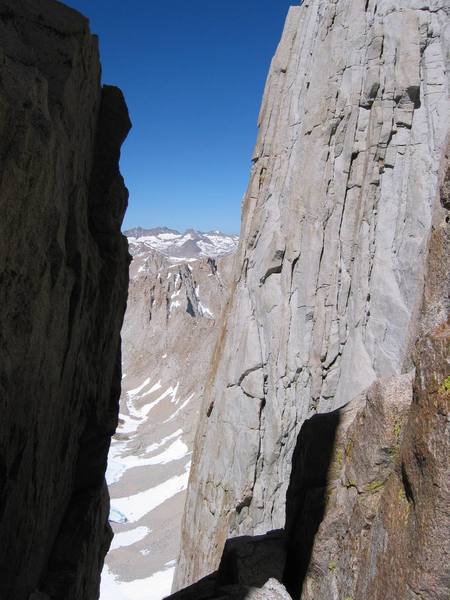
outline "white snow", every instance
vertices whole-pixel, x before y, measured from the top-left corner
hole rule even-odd
[[[144,418],[148,416],[148,414],[153,407],[158,403],[158,399],[144,405],[140,408],[136,408],[133,403],[132,398],[127,398],[126,402],[128,410],[131,416],[134,417],[136,424],[136,429],[142,422]],[[123,432],[122,429],[118,431]]]
[[[112,507],[110,507],[109,521],[117,523],[125,523],[127,522],[127,518],[121,512],[116,509]]]
[[[169,567],[176,566],[176,561],[177,563],[176,559],[174,559],[172,560],[167,562],[164,566]]]
[[[175,389],[171,386],[160,396],[157,399],[158,402],[175,393],[177,393],[176,392],[178,388],[178,383]]]
[[[152,531],[145,526],[141,526],[130,530],[118,533],[115,534],[112,542],[110,547],[110,551],[114,550],[118,548],[130,546],[144,539]]]
[[[131,496],[112,499],[113,506],[113,510],[125,516],[128,522],[137,522],[144,516],[153,510],[164,502],[187,488],[187,484],[189,476],[190,462],[189,462],[184,473],[173,477],[154,487]]]
[[[136,420],[134,429],[129,429],[132,419],[124,419],[126,426],[128,421],[128,427],[126,431],[122,428],[117,429],[119,433],[128,433],[135,432],[141,423],[148,417],[149,413],[161,400],[174,393],[174,389],[170,386],[165,392],[153,401],[145,404],[139,408],[135,408],[134,401],[136,395],[131,392],[127,392],[126,397],[126,405],[131,416]],[[159,381],[147,392],[141,395],[140,399],[156,391],[162,387]],[[143,389],[143,385],[141,387],[135,389]],[[119,416],[123,418],[124,414]]]
[[[184,263],[188,263],[197,262],[198,260],[197,258],[183,257],[168,257],[169,262],[170,261],[175,263],[168,268],[175,268],[183,264]]]
[[[126,471],[133,468],[166,463],[172,460],[178,460],[187,454],[187,448],[180,440],[170,446],[156,457],[146,457],[141,455],[127,454],[128,450],[129,439],[123,439],[119,437],[114,439],[109,452],[106,479],[108,486],[112,485],[120,480]],[[120,421],[117,431],[118,435],[126,435],[133,439],[139,428],[147,419],[151,410],[166,398],[170,397],[170,402],[178,404],[177,394],[179,386],[179,381],[174,388],[170,386],[154,400],[139,408],[134,407],[133,396],[127,398],[127,404],[129,411],[132,416],[120,414]],[[181,436],[183,432],[179,429],[158,442],[147,447],[144,453],[149,454],[163,446],[168,442]],[[162,388],[160,381],[147,392],[143,394],[141,398]],[[149,380],[145,380],[144,384],[149,385]],[[143,389],[143,385],[137,389]],[[174,414],[178,414],[179,408]]]
[[[111,445],[110,450],[108,456],[108,460],[106,474],[106,481],[109,487],[120,480],[126,468],[122,461],[118,456],[120,455],[120,451],[125,447],[124,443],[117,442]]]
[[[171,240],[179,238],[180,236],[179,234],[171,233],[162,233],[158,235],[159,238],[163,240]]]
[[[178,257],[176,255],[180,248],[189,240],[193,241],[197,249],[198,256],[207,256],[216,257],[230,252],[234,250],[238,243],[238,236],[228,235],[219,232],[205,233],[192,231],[184,234],[178,233],[157,233],[150,235],[144,235],[138,238],[130,236],[128,239],[135,257],[145,253],[149,248],[158,251],[171,260],[180,263],[192,262],[198,259],[191,257]]]
[[[162,387],[160,381],[157,382],[157,383],[153,385],[151,389],[143,394],[142,394],[141,398],[151,394],[156,391]]]
[[[153,457],[144,460],[146,465],[166,464],[172,461],[179,460],[185,457],[188,453],[188,447],[179,439],[177,439],[165,450]]]
[[[172,566],[160,571],[145,579],[139,579],[129,582],[125,582],[119,581],[109,569],[106,564],[102,573],[101,581],[100,600],[160,600],[170,594],[175,568],[176,567]]]
[[[180,302],[175,300],[171,302],[169,309],[170,313],[174,308],[176,308],[180,307]]]
[[[154,443],[147,447],[145,451],[146,453],[150,453],[158,449],[169,441],[175,438],[179,437],[183,434],[183,430],[182,429],[178,429],[173,433],[167,436],[157,443]]]
[[[209,308],[205,306],[200,302],[198,304],[202,316],[207,316],[211,318],[214,318],[214,314],[211,312]]]
[[[134,389],[127,392],[129,396],[134,396],[136,395],[150,383],[150,378],[147,378],[141,385]]]
[[[172,392],[172,397],[171,402],[177,404],[178,404],[179,400],[176,399],[176,398],[178,391],[179,386],[179,382],[178,381],[176,385]]]
[[[125,472],[133,468],[145,467],[147,466],[164,464],[184,458],[188,453],[188,448],[180,439],[176,439],[169,447],[155,456],[149,457],[137,456],[133,454],[124,456],[120,456],[121,452],[126,451],[126,445],[120,442],[111,447],[110,454],[108,458],[108,465],[106,478],[109,486],[120,481]]]
[[[162,423],[167,423],[173,420],[185,407],[190,401],[194,395],[195,394],[191,394],[179,408],[167,419]]]
[[[116,433],[120,433],[125,434],[132,433],[135,429],[135,420],[134,420],[127,415],[125,415],[121,413],[119,413],[119,417],[120,421],[116,431]]]

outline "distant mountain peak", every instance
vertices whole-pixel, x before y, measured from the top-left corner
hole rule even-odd
[[[145,263],[145,258],[148,253],[156,252],[174,262],[188,262],[204,258],[218,258],[236,251],[239,239],[237,235],[229,235],[217,230],[202,232],[192,228],[186,229],[183,233],[167,227],[160,227],[148,228],[136,227],[124,232],[128,239],[131,253],[135,259],[140,258],[139,262]]]
[[[139,226],[125,231],[124,234],[128,237],[134,237],[139,238],[144,236],[157,235],[167,233],[171,233],[179,235],[180,233],[179,231],[169,228],[165,226],[148,229]]]

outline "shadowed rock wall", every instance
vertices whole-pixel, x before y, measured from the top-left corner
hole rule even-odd
[[[109,499],[104,479],[110,437],[116,428],[120,387],[120,332],[126,301],[128,278],[127,240],[119,233],[128,195],[118,168],[120,147],[131,125],[121,91],[101,84],[97,40],[90,34],[87,18],[53,0],[0,0],[0,324],[0,597],[4,600],[26,600],[38,589],[46,593],[38,598],[89,600],[97,598],[100,572],[111,537],[108,521]]]
[[[402,377],[414,368],[413,347],[421,331],[419,318],[437,208],[450,122],[449,73],[450,41],[448,0],[308,0],[290,10],[282,39],[272,63],[259,120],[259,134],[253,158],[254,164],[244,206],[234,290],[206,390],[197,438],[183,525],[183,543],[174,590],[216,570],[227,537],[263,533],[285,525],[285,497],[290,478],[292,456],[302,423],[317,412],[334,411],[365,391],[378,379]],[[448,306],[437,302],[429,319],[428,332],[447,319]]]

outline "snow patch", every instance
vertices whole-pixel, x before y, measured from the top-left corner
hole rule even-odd
[[[172,439],[180,437],[183,433],[183,429],[178,429],[178,430],[162,439],[160,442],[151,444],[152,445],[147,446],[145,453],[149,453],[153,452],[158,449]]]
[[[173,461],[179,460],[187,455],[189,451],[187,446],[179,439],[177,439],[165,450],[153,457],[144,460],[146,465],[166,464]]]
[[[125,523],[127,522],[127,518],[118,510],[112,507],[110,507],[109,521],[116,523]]]
[[[167,423],[171,421],[185,408],[192,398],[193,398],[194,394],[191,394],[179,408],[167,419],[162,423]]]
[[[214,318],[214,315],[209,308],[205,306],[200,302],[199,301],[198,305],[201,315],[204,316],[211,318]]]
[[[180,492],[186,490],[189,476],[190,462],[189,462],[184,473],[173,477],[154,487],[131,496],[120,498],[116,498],[112,500],[114,505],[113,510],[125,516],[128,522],[137,522],[143,517],[160,505]]]
[[[139,579],[129,582],[122,582],[112,573],[106,564],[102,573],[101,579],[100,600],[160,600],[170,594],[174,575],[175,567],[173,566],[158,572],[147,578],[143,579]]]
[[[115,534],[112,542],[110,547],[110,551],[123,547],[130,546],[144,539],[151,531],[148,527],[141,526],[130,530],[122,532]]]
[[[176,439],[170,446],[155,456],[147,457],[143,457],[140,455],[131,454],[126,456],[119,455],[126,450],[126,444],[122,443],[118,443],[111,447],[110,454],[108,458],[108,465],[106,478],[109,486],[120,481],[126,471],[135,468],[164,464],[184,458],[189,453],[188,448],[180,439]]]
[[[130,396],[134,396],[137,395],[141,391],[150,383],[150,378],[147,378],[141,385],[134,389],[132,390],[130,390],[126,393]]]
[[[142,394],[141,398],[142,398],[151,394],[158,390],[162,387],[160,381],[157,382],[157,383],[153,385],[151,389],[143,394]]]

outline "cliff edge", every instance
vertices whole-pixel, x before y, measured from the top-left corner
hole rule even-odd
[[[0,596],[3,600],[53,599],[90,600],[97,598],[103,560],[112,536],[108,522],[109,498],[104,479],[109,443],[117,424],[120,389],[120,332],[126,301],[128,278],[127,240],[119,232],[128,197],[118,166],[120,147],[130,128],[127,109],[119,89],[101,85],[97,39],[90,34],[87,19],[54,0],[0,0],[0,271],[1,287],[0,346],[2,354],[0,369]]]
[[[344,477],[334,511],[360,507],[359,529],[350,531],[353,540],[340,538],[335,519],[326,532],[327,496],[321,499],[321,508],[302,569],[311,568],[303,592],[306,598],[382,598],[383,576],[375,583],[370,579],[378,569],[390,569],[380,550],[391,544],[388,556],[396,557],[399,574],[416,535],[425,543],[417,557],[431,556],[436,522],[448,526],[448,488],[443,470],[432,462],[445,453],[445,441],[432,433],[434,425],[444,433],[438,415],[448,415],[448,396],[436,392],[445,378],[445,324],[448,318],[448,205],[447,158],[450,121],[450,8],[447,0],[307,0],[290,10],[280,45],[272,62],[259,119],[259,132],[248,191],[244,202],[234,290],[205,393],[190,479],[182,532],[183,541],[174,590],[190,584],[218,568],[227,537],[258,535],[286,528],[294,563],[288,561],[288,570],[301,569],[295,528],[309,523],[302,474],[309,473],[320,494],[345,466],[345,448],[333,468],[333,447],[346,433],[340,424],[344,404],[357,401],[363,414],[379,417],[380,439],[368,438],[361,472]],[[321,439],[313,434],[315,421],[298,437],[303,424],[317,413],[335,412],[318,461],[291,468],[294,451],[301,440]],[[419,598],[426,576],[421,568],[415,578],[405,564],[401,594],[384,578],[392,597]],[[377,480],[374,459],[384,438],[392,453]],[[443,491],[427,515],[425,488],[432,480]],[[410,432],[396,442],[389,427],[394,413]],[[400,539],[392,516],[398,511],[412,520]],[[285,580],[295,598],[301,593],[301,581],[291,582],[288,571]],[[330,555],[328,562],[313,553],[320,539]],[[446,583],[435,581],[429,588],[442,591],[426,598],[441,598]],[[417,458],[416,444],[423,445],[420,456],[428,456],[429,473]],[[444,561],[447,546],[442,545],[435,561]],[[346,567],[335,558],[343,554],[350,557]],[[286,524],[286,496],[289,486],[294,495],[288,494],[288,520]],[[351,575],[357,588],[343,586]],[[376,514],[384,524],[371,528]],[[367,551],[364,566],[354,566]],[[363,490],[369,506],[361,508]],[[314,467],[323,468],[314,482]],[[363,429],[352,436],[363,441]],[[357,571],[367,569],[357,584]],[[438,519],[427,531],[423,524]],[[392,474],[392,483],[381,493]]]

